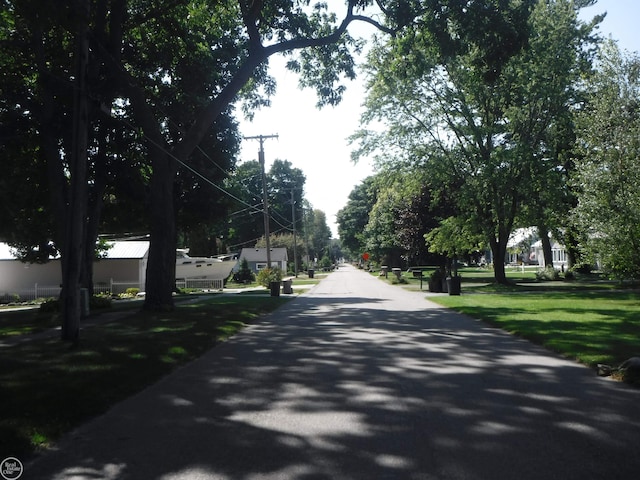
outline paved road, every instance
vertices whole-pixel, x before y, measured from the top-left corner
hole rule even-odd
[[[594,375],[592,371],[466,317],[440,308],[424,299],[424,295],[391,286],[347,266],[329,276],[313,289],[198,360],[74,432],[62,441],[58,450],[25,466],[24,479],[219,479],[223,480],[418,479],[520,480],[533,479],[640,479],[640,392]]]

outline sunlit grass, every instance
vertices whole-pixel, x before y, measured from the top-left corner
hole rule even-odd
[[[430,298],[435,302],[489,323],[591,366],[600,363],[616,365],[630,357],[640,355],[640,294],[632,291],[592,291],[525,293],[496,293],[483,295],[440,296]]]

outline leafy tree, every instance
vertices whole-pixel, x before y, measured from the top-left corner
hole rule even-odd
[[[539,185],[553,184],[545,180],[558,174],[557,164],[549,151],[549,130],[564,117],[573,100],[571,86],[584,66],[583,45],[589,38],[590,27],[578,23],[575,2],[563,1],[485,1],[475,2],[435,2],[439,6],[424,14],[425,22],[373,50],[368,63],[371,78],[364,122],[384,121],[389,127],[382,133],[360,132],[353,137],[360,142],[360,153],[369,153],[384,146],[382,162],[415,165],[428,171],[429,176],[440,179],[443,187],[453,191],[448,198],[455,201],[455,211],[483,231],[494,257],[495,280],[500,283],[506,283],[504,263],[508,238],[524,206],[540,196]],[[473,14],[479,7],[483,15]],[[506,46],[503,52],[497,52],[501,45]]]
[[[587,234],[582,245],[585,252],[593,262],[600,260],[604,269],[612,275],[620,279],[640,278],[640,59],[638,54],[626,54],[620,51],[614,43],[608,42],[602,48],[595,77],[590,85],[587,105],[578,117],[579,155],[572,179],[578,190],[578,204],[574,211],[576,224]]]
[[[233,246],[249,244],[253,245],[260,237],[264,237],[264,223],[262,213],[262,182],[261,167],[258,161],[249,161],[241,164],[225,183],[238,201],[233,204],[234,211],[230,219],[229,225],[228,242]],[[266,175],[270,220],[270,232],[275,233],[286,231],[293,232],[293,216],[295,213],[296,230],[300,232],[302,225],[305,176],[299,168],[293,168],[290,162],[276,159]],[[293,197],[295,212],[291,210]]]
[[[326,214],[321,210],[313,209],[306,212],[304,222],[304,228],[307,244],[307,255],[311,260],[323,258],[329,248],[332,234],[326,220]]]
[[[264,235],[264,226],[262,204],[262,180],[261,167],[258,161],[247,161],[237,166],[232,173],[225,181],[224,187],[232,193],[237,201],[233,203],[228,221],[226,239],[228,247],[233,250],[246,246],[254,246],[257,240]]]
[[[347,250],[352,257],[358,258],[365,250],[366,240],[364,234],[364,230],[369,220],[369,213],[376,201],[377,189],[375,182],[375,177],[372,176],[365,179],[350,192],[347,203],[337,214],[337,219],[338,231],[343,248]]]
[[[476,226],[469,222],[465,222],[459,217],[452,216],[443,220],[438,227],[423,235],[430,252],[443,254],[448,260],[447,270],[457,276],[456,268],[458,259],[463,256],[482,250],[483,240],[481,233],[476,230]]]
[[[152,173],[149,185],[151,244],[149,255],[145,308],[151,309],[171,307],[173,303],[171,295],[174,281],[176,236],[174,194],[174,182],[178,165],[184,165],[210,129],[212,124],[247,87],[253,94],[248,97],[250,107],[263,102],[255,89],[261,85],[268,94],[273,88],[273,83],[266,75],[266,62],[271,55],[309,48],[299,60],[292,59],[288,66],[301,72],[304,84],[317,86],[324,102],[334,103],[340,100],[341,90],[332,88],[342,75],[350,77],[354,75],[348,49],[355,43],[345,33],[349,23],[363,19],[357,13],[370,3],[364,0],[348,0],[346,13],[341,23],[320,4],[310,12],[305,1],[256,2],[225,0],[217,2],[158,2],[151,4],[130,0],[128,7],[135,7],[136,15],[130,15],[121,26],[128,35],[121,44],[125,53],[132,54],[112,63],[112,69],[120,74],[120,83],[125,89],[125,97],[131,105],[136,124],[142,130],[151,161]],[[201,86],[196,90],[182,89],[180,94],[172,96],[178,105],[187,99],[193,107],[182,115],[183,122],[177,122],[165,108],[158,109],[154,101],[157,92],[172,91],[175,85],[184,82],[190,86]],[[207,65],[209,70],[197,70],[213,76],[190,82],[193,67]],[[148,61],[146,68],[127,70],[126,65],[140,65],[139,57]],[[104,57],[113,61],[113,55]]]
[[[268,192],[271,222],[270,231],[277,231],[285,229],[289,231],[293,230],[293,218],[292,203],[295,210],[296,228],[300,230],[301,222],[303,215],[303,203],[304,187],[306,180],[304,173],[299,169],[292,166],[291,162],[284,160],[276,159],[269,170],[267,177]]]
[[[376,202],[369,213],[369,220],[365,228],[364,233],[366,240],[365,248],[372,256],[377,261],[383,264],[395,267],[401,266],[403,250],[400,245],[395,226],[395,220],[398,214],[397,209],[400,204],[403,200],[403,196],[400,190],[393,184],[381,188],[378,192]]]

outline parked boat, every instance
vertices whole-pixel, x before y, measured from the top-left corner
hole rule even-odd
[[[230,274],[237,262],[234,260],[221,260],[217,258],[205,257],[190,257],[188,254],[188,249],[176,249],[176,279],[182,279],[186,278],[193,279],[226,279]]]

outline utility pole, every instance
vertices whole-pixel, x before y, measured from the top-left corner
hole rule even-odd
[[[298,274],[297,263],[297,248],[296,229],[295,206],[294,193],[295,189],[293,187],[291,190],[292,220],[293,234],[293,241],[294,263],[294,274],[297,279]]]
[[[259,140],[259,151],[258,155],[261,168],[263,192],[263,204],[264,224],[267,259],[267,268],[271,268],[271,256],[270,241],[269,222],[268,201],[266,179],[265,164],[264,149],[263,145],[265,139],[278,138],[277,134],[273,135],[263,135],[244,137],[245,140]]]

